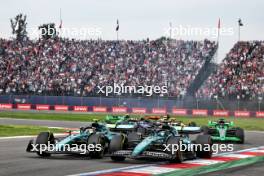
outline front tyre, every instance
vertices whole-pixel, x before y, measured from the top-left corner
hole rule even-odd
[[[122,135],[118,135],[114,136],[110,142],[109,147],[109,152],[112,153],[113,153],[120,150],[124,149],[125,143],[127,139],[126,139],[125,135],[121,134]],[[111,156],[111,159],[114,161],[124,161],[125,159],[125,157],[121,156]]]
[[[99,159],[103,158],[105,149],[105,143],[104,136],[102,134],[98,134],[94,133],[95,134],[91,134],[88,139],[87,145],[92,145],[90,144],[94,145],[95,151],[90,151],[89,155],[90,155],[91,158],[95,158]],[[100,151],[96,151],[98,150],[96,146],[99,146],[100,144],[101,148]]]
[[[196,144],[200,144],[201,148],[198,148],[198,151],[196,151],[196,156],[200,158],[211,158],[212,156],[212,144],[213,146],[212,140],[210,135],[198,135],[195,142]]]
[[[181,150],[180,152],[181,139],[180,137],[172,136],[167,140],[167,144],[169,147],[169,151],[166,152],[172,156],[172,160],[171,158],[170,162],[175,163],[181,163],[183,160],[183,154]],[[175,145],[179,146],[177,147],[178,149],[179,150],[175,151],[174,150]]]
[[[237,143],[244,144],[244,140],[245,142],[244,137],[245,139],[244,134],[244,130],[240,128],[237,128],[235,132],[235,136],[239,138],[241,140]]]
[[[44,145],[48,146],[49,142],[51,144],[55,144],[55,139],[53,133],[47,132],[41,132],[37,137],[35,144],[38,145],[38,149],[40,150],[40,145]],[[51,154],[46,152],[39,152],[38,150],[37,154],[42,157],[46,157],[51,156]]]

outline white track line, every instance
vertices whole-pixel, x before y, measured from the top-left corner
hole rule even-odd
[[[260,146],[252,148],[251,148],[240,150],[230,152],[220,153],[213,156],[225,156],[226,155],[239,153],[244,152],[255,150],[257,150],[261,148],[264,148],[264,146]]]
[[[16,139],[31,138],[38,136],[36,135],[30,135],[26,136],[16,136],[4,137],[0,137],[0,140],[11,139]],[[53,135],[58,136],[62,136],[66,134],[64,133],[56,133]]]

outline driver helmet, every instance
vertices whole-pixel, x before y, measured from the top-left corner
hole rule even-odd
[[[220,124],[224,124],[225,122],[225,120],[223,119],[219,119],[218,122]]]
[[[129,114],[126,114],[125,117],[125,119],[129,119],[130,118]]]
[[[91,126],[97,129],[100,125],[96,122],[94,122],[94,124],[93,122]]]
[[[171,128],[169,124],[165,123],[167,124],[163,124],[162,127],[163,130],[170,130],[170,128]]]

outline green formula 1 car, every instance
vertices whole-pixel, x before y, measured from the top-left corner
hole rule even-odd
[[[150,159],[167,160],[171,162],[176,162],[180,163],[184,160],[192,159],[196,159],[196,157],[203,158],[211,158],[212,154],[212,141],[210,135],[198,135],[195,141],[193,141],[189,138],[189,134],[200,134],[200,131],[193,131],[190,133],[189,130],[185,131],[183,130],[179,131],[175,128],[168,124],[164,123],[165,124],[157,125],[152,127],[152,132],[145,136],[135,131],[126,134],[122,133],[113,137],[109,145],[109,153],[113,161],[123,161],[127,158],[140,159]],[[193,148],[194,144],[200,144],[201,147],[196,150]],[[179,148],[184,145],[186,148],[182,150]]]
[[[111,128],[115,128],[117,124],[123,121],[125,121],[129,119],[130,118],[129,115],[122,116],[118,115],[120,116],[116,115],[107,115],[105,118],[104,122],[106,123],[106,127]]]
[[[202,127],[204,134],[208,134],[211,135],[213,141],[224,142],[235,142],[243,144],[244,142],[244,131],[242,128],[236,127],[235,127],[233,122],[226,121],[225,119],[220,119],[217,121],[209,121],[207,126]]]
[[[67,136],[61,137],[57,137],[55,138],[53,133],[47,132],[43,132],[39,133],[39,134],[35,140],[30,140],[25,151],[29,152],[34,153],[42,157],[46,157],[52,154],[84,154],[89,156],[92,158],[102,158],[107,151],[108,150],[108,146],[112,138],[119,133],[115,133],[110,131],[105,125],[95,122],[79,129],[79,133],[72,134],[70,131]]]

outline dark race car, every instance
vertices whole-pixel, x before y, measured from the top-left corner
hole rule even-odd
[[[47,132],[41,132],[35,140],[30,140],[27,147],[26,151],[36,153],[40,156],[45,157],[49,156],[52,154],[85,154],[90,156],[93,158],[102,158],[107,151],[110,142],[113,136],[118,133],[111,132],[105,125],[95,122],[90,125],[85,127],[81,127],[78,134],[72,134],[70,131],[68,136],[60,138],[55,138],[53,133]]]
[[[110,143],[109,148],[109,152],[112,160],[117,161],[122,161],[126,158],[150,158],[163,159],[168,160],[172,162],[181,162],[187,159],[195,159],[196,157],[205,158],[210,158],[212,154],[212,141],[210,135],[198,135],[195,141],[190,140],[188,132],[184,133],[184,131],[179,132],[173,127],[167,124],[163,124],[159,127],[157,127],[152,130],[152,133],[145,137],[139,133],[135,132],[128,133],[127,135],[123,134],[117,135],[113,137]],[[184,145],[190,147],[184,150],[175,149],[176,146],[182,146]],[[196,150],[193,148],[191,144],[200,144],[200,148]],[[198,130],[197,133],[201,133]],[[205,148],[207,145],[207,151]]]
[[[139,133],[144,136],[148,135],[151,130],[153,129],[156,124],[156,122],[154,122],[151,120],[143,118],[137,119],[139,118],[130,118],[126,120],[124,120],[122,121],[117,123],[114,128],[110,128],[111,131],[116,132],[120,132],[126,134],[127,134],[131,132],[135,132]]]

